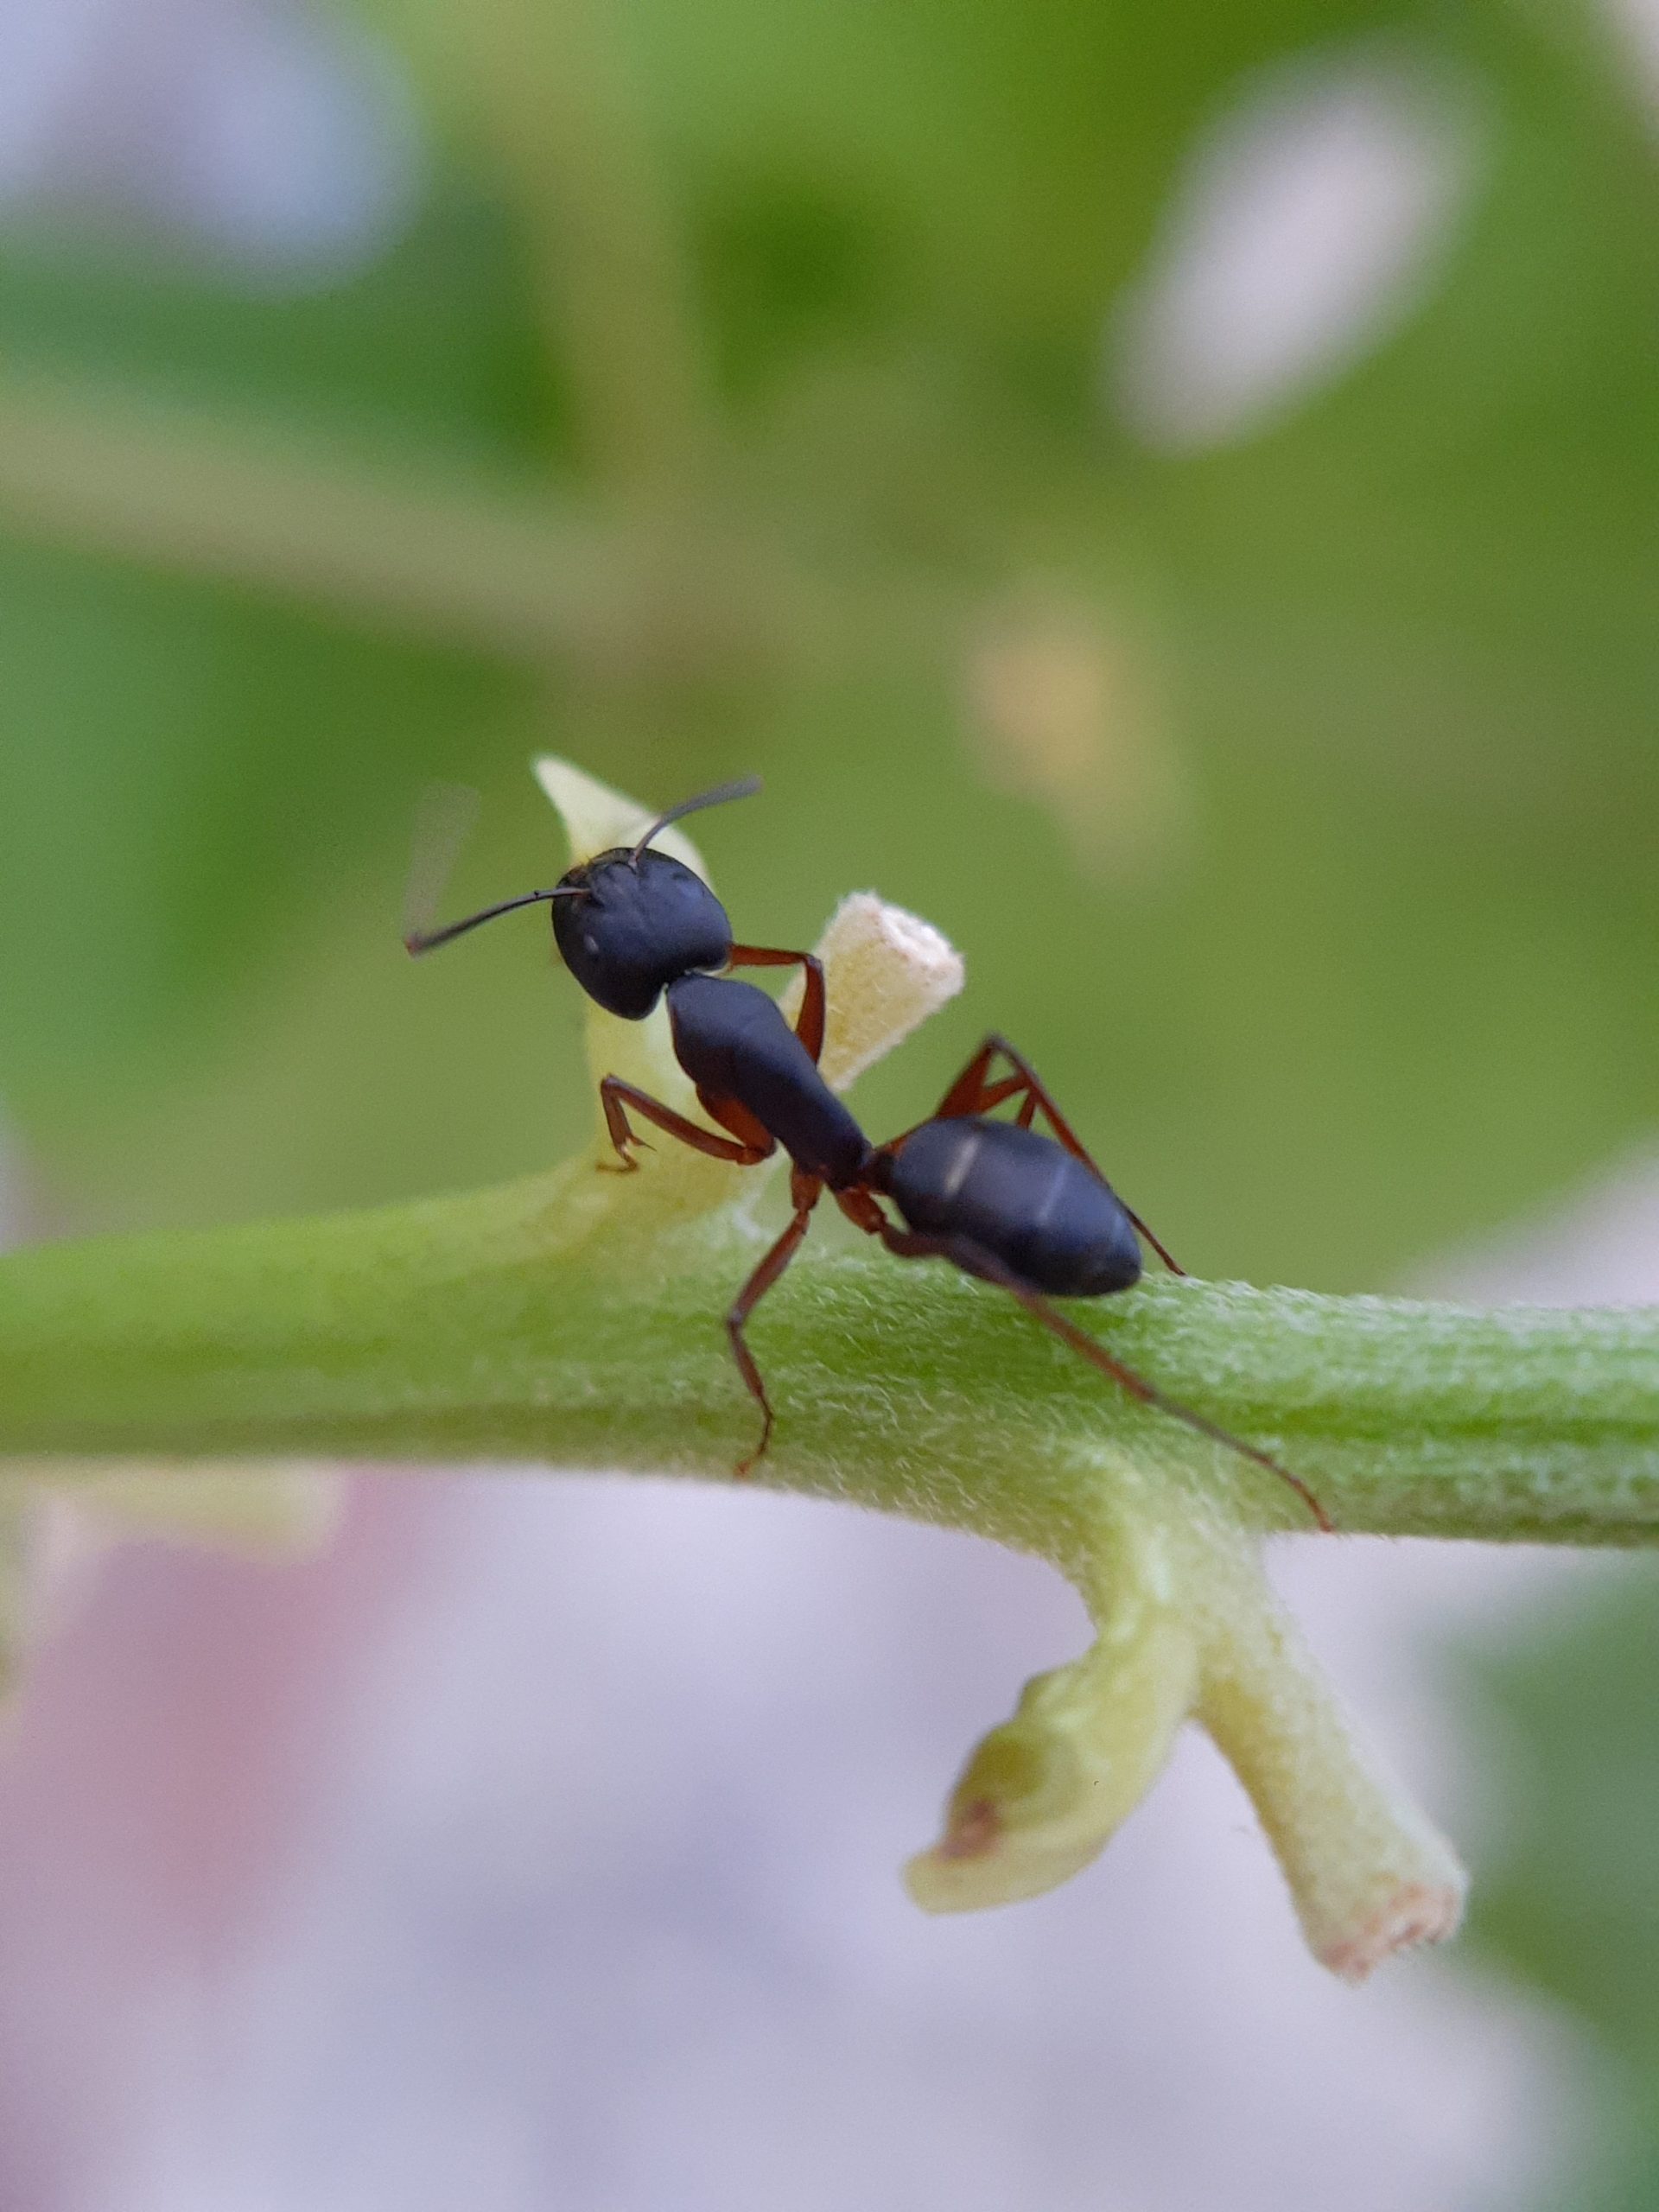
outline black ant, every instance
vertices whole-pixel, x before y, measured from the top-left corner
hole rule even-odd
[[[602,1007],[626,1019],[643,1020],[665,995],[675,1053],[721,1134],[702,1128],[632,1084],[607,1075],[600,1093],[620,1173],[637,1169],[629,1109],[703,1154],[739,1165],[758,1165],[782,1147],[791,1160],[791,1219],[752,1273],[725,1318],[733,1357],[763,1416],[760,1442],[735,1471],[745,1477],[768,1449],[775,1415],[743,1331],[755,1306],[790,1265],[826,1188],[848,1218],[902,1259],[941,1258],[1009,1292],[1046,1327],[1129,1393],[1273,1471],[1299,1494],[1323,1530],[1333,1526],[1310,1488],[1276,1460],[1157,1389],[1053,1308],[1052,1298],[1112,1294],[1140,1281],[1141,1236],[1173,1274],[1183,1273],[1154,1235],[1110,1188],[1029,1064],[1000,1036],[988,1037],[927,1121],[875,1147],[818,1072],[826,1018],[823,968],[810,953],[735,944],[724,909],[696,871],[650,847],[661,829],[692,812],[759,790],[753,777],[694,797],[657,818],[633,848],[614,848],[569,869],[555,887],[521,895],[435,931],[413,930],[404,939],[410,953],[422,954],[501,914],[549,901],[556,945],[575,979]],[[766,993],[714,971],[733,967],[800,964],[806,976],[802,1007],[794,1029]],[[995,1107],[1019,1098],[1014,1121],[992,1119]],[[1040,1110],[1054,1135],[1045,1137],[1031,1125]],[[999,1056],[1013,1072],[989,1079]],[[894,1225],[880,1199],[896,1208],[905,1225]]]

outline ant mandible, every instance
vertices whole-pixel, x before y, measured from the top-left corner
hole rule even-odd
[[[744,1333],[747,1319],[792,1260],[826,1188],[848,1218],[901,1259],[941,1258],[1009,1292],[1045,1326],[1131,1395],[1272,1471],[1299,1494],[1323,1530],[1333,1526],[1310,1488],[1274,1459],[1159,1390],[1054,1308],[1052,1297],[1107,1295],[1132,1287],[1143,1273],[1138,1235],[1174,1274],[1184,1271],[1106,1181],[1029,1064],[1000,1036],[988,1037],[928,1120],[875,1147],[818,1071],[826,1019],[823,967],[810,953],[734,944],[725,911],[701,876],[651,845],[662,829],[693,812],[760,790],[753,776],[693,797],[657,817],[633,848],[613,848],[570,868],[555,887],[510,899],[438,930],[411,931],[404,940],[410,954],[423,954],[500,915],[535,903],[550,903],[555,938],[565,964],[595,1002],[624,1019],[642,1020],[665,997],[674,1050],[717,1135],[613,1075],[601,1078],[601,1100],[620,1173],[637,1169],[629,1109],[702,1154],[739,1165],[758,1165],[782,1147],[791,1159],[791,1219],[745,1282],[725,1319],[733,1357],[763,1416],[760,1443],[735,1470],[746,1477],[769,1447],[775,1414]],[[806,983],[794,1029],[766,993],[715,971],[738,966],[802,966]],[[995,1107],[1020,1099],[1014,1121],[993,1119]],[[1040,1110],[1054,1134],[1045,1137],[1031,1125]],[[991,1080],[999,1056],[1013,1072]],[[881,1198],[897,1209],[904,1226],[891,1221]]]

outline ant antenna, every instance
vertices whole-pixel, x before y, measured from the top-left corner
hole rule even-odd
[[[630,864],[636,869],[644,853],[662,830],[685,816],[720,804],[758,793],[762,788],[762,779],[757,775],[750,775],[715,787],[683,801],[660,816],[645,831],[630,856]]]
[[[561,898],[590,896],[586,884],[537,890],[499,903],[437,930],[430,927],[443,887],[477,811],[477,792],[465,785],[440,785],[430,787],[422,801],[404,906],[403,942],[410,955],[422,955],[508,912]],[[753,775],[706,791],[677,804],[653,821],[628,857],[634,868],[654,837],[669,824],[695,811],[760,791],[762,779]]]
[[[430,926],[447,880],[477,815],[477,791],[462,785],[441,784],[429,786],[421,801],[404,900],[403,942],[411,956],[424,953],[508,911],[560,896],[580,895],[575,890],[540,890],[498,904],[454,924],[435,930]]]
[[[421,955],[447,943],[491,919],[514,910],[537,903],[547,902],[563,897],[588,896],[583,886],[537,890],[500,903],[435,931],[406,933],[403,941],[410,955]]]

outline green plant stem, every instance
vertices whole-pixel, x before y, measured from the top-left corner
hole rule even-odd
[[[755,1249],[754,1235],[726,1213],[664,1227],[649,1173],[622,1190],[582,1161],[518,1185],[369,1213],[23,1250],[0,1261],[0,1452],[9,1455],[292,1455],[550,1462],[727,1477],[756,1425],[725,1351],[720,1319]],[[1345,1531],[1633,1544],[1659,1536],[1659,1311],[1490,1310],[1164,1280],[1074,1313],[1167,1392],[1282,1456],[1312,1483]],[[779,1412],[775,1450],[760,1471],[772,1484],[847,1497],[1053,1550],[1055,1529],[1089,1522],[1103,1448],[1127,1448],[1179,1481],[1228,1485],[1230,1511],[1262,1529],[1306,1526],[1295,1498],[1249,1462],[1198,1444],[1170,1418],[1140,1410],[995,1292],[936,1265],[905,1265],[872,1249],[833,1250],[829,1230],[762,1309],[750,1332]]]
[[[782,536],[733,529],[719,512],[683,513],[674,529],[629,508],[590,506],[561,497],[541,475],[378,461],[348,440],[282,432],[100,385],[0,372],[0,527],[41,543],[281,597],[372,628],[543,669],[552,661],[739,664],[783,658],[793,667],[845,667],[852,655],[937,653],[953,628],[955,598],[917,570],[882,568],[857,581],[810,569]]]
[[[336,442],[245,427],[191,408],[137,400],[112,388],[13,374],[0,378],[0,524],[53,543],[301,599],[389,628],[514,658],[541,659],[587,640],[618,594],[630,560],[618,528],[555,502],[541,482],[374,463]]]
[[[572,380],[582,438],[596,480],[612,492],[679,497],[700,471],[707,435],[704,377],[685,261],[626,53],[625,16],[598,0],[479,0],[467,18],[467,40],[483,87],[490,127],[534,243],[548,355]]]

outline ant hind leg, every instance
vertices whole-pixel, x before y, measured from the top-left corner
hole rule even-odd
[[[1030,1128],[1038,1110],[1044,1115],[1056,1141],[1105,1184],[1108,1180],[1073,1130],[1031,1063],[1003,1035],[990,1033],[944,1097],[932,1119],[949,1119],[986,1114],[1015,1096],[1022,1100],[1016,1118],[1020,1127]],[[1182,1276],[1185,1272],[1142,1219],[1125,1204],[1124,1210],[1135,1229],[1172,1274]],[[1014,1071],[1014,1075],[989,1082],[989,1071],[999,1056]]]
[[[1164,1393],[1105,1351],[1097,1339],[1075,1325],[994,1255],[968,1239],[929,1236],[886,1225],[879,1232],[887,1249],[898,1256],[910,1258],[944,1257],[969,1273],[1003,1287],[1052,1333],[1141,1402],[1171,1415],[1197,1433],[1230,1449],[1275,1475],[1298,1495],[1323,1533],[1335,1533],[1335,1527],[1323,1505],[1306,1482],[1268,1454]]]

